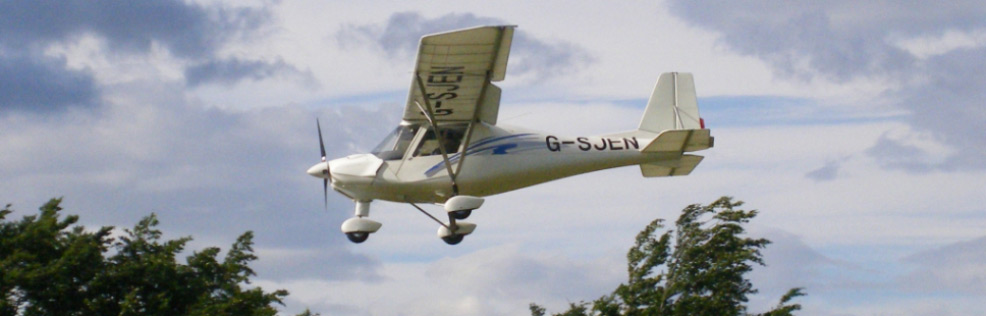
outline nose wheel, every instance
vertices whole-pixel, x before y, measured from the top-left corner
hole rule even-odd
[[[356,208],[355,217],[349,219],[344,222],[341,227],[342,231],[351,242],[356,243],[361,243],[367,240],[370,234],[378,231],[382,224],[378,222],[368,219],[369,213],[369,207],[370,201],[357,201]]]

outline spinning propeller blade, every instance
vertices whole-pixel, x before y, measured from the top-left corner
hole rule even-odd
[[[322,161],[325,161],[326,157],[326,153],[322,136],[322,133],[320,127],[320,123],[318,119],[316,119],[317,126],[319,139],[320,145],[321,155]]]
[[[327,195],[328,185],[331,178],[331,174],[329,168],[326,158],[326,152],[323,139],[319,121],[316,117],[316,120],[320,144],[321,160],[325,165],[324,173],[326,177],[323,180],[323,191],[324,205],[327,211]]]

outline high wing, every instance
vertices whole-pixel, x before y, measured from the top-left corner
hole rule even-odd
[[[481,121],[492,125],[496,123],[501,90],[491,82],[504,80],[513,33],[515,26],[486,26],[424,36],[420,41],[417,61],[403,120],[411,122],[428,120],[421,109],[431,111],[436,122],[466,122]]]

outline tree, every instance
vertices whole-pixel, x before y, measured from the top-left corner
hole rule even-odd
[[[637,235],[634,246],[628,251],[628,281],[613,292],[590,303],[570,304],[570,310],[557,315],[747,315],[747,296],[758,292],[744,275],[752,270],[752,264],[764,265],[761,252],[770,242],[766,239],[745,237],[743,225],[756,216],[757,212],[737,209],[744,203],[723,197],[708,205],[693,204],[685,208],[675,224],[675,228],[657,236],[657,232],[664,227],[663,220],[656,218]],[[776,307],[760,315],[769,316],[791,315],[800,308],[800,304],[790,304],[791,300],[804,294],[801,288],[793,288],[784,295]],[[545,315],[545,308],[531,303],[532,316]]]
[[[194,252],[182,265],[175,258],[192,238],[188,237],[162,241],[157,218],[153,214],[141,220],[134,228],[124,230],[125,237],[111,238],[112,227],[104,227],[91,232],[76,224],[79,217],[72,215],[61,218],[60,199],[52,199],[40,208],[40,214],[25,217],[17,222],[7,221],[6,216],[12,212],[9,205],[0,211],[0,315],[276,315],[274,304],[281,304],[289,292],[282,290],[267,292],[258,287],[245,288],[255,274],[248,264],[257,259],[252,250],[252,232],[242,233],[221,261],[217,258],[221,250],[215,246]]]

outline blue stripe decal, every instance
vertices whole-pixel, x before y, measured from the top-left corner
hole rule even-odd
[[[484,139],[470,145],[465,152],[467,156],[480,154],[497,155],[501,155],[533,150],[543,145],[541,141],[533,141],[529,139],[519,139],[514,141],[497,144],[496,143],[513,138],[520,138],[533,135],[532,133],[525,133]],[[444,160],[425,171],[425,175],[430,177],[440,170],[445,168]],[[461,159],[461,153],[457,153],[449,157],[449,162],[454,164]]]

